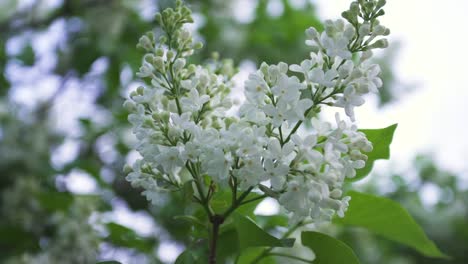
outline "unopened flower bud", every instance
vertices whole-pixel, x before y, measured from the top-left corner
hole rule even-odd
[[[153,62],[155,58],[155,56],[153,54],[149,53],[148,53],[144,55],[143,60],[148,63],[151,64],[153,64]]]
[[[231,108],[233,104],[230,98],[228,98],[224,99],[221,103],[222,107],[226,108],[227,109]]]
[[[191,35],[189,31],[185,29],[182,29],[179,34],[180,34],[179,36],[181,41],[185,42],[186,41],[190,38],[191,38]]]
[[[350,75],[350,74],[352,70],[354,65],[353,61],[349,60],[347,60],[339,69],[338,71],[340,78],[345,78]]]
[[[353,162],[353,164],[354,168],[359,169],[364,168],[365,166],[365,161],[363,160],[357,160]]]
[[[163,44],[167,42],[167,37],[163,35],[164,36],[160,36],[159,41],[162,45]]]
[[[359,14],[360,9],[359,7],[359,3],[356,1],[355,1],[350,4],[350,8],[349,10],[354,16],[358,16]]]
[[[161,121],[161,117],[159,113],[155,112],[152,114],[152,119],[157,122]]]
[[[164,54],[164,49],[160,48],[157,48],[155,51],[155,55],[158,56],[163,56]]]
[[[260,71],[264,74],[262,75],[267,75],[268,71],[268,64],[267,64],[264,62],[262,62],[260,66]]]
[[[174,66],[173,66],[175,71],[177,72],[184,67],[186,62],[185,59],[181,58],[179,58],[174,62]]]
[[[383,16],[385,13],[386,12],[382,9],[381,9],[376,13],[375,17]]]
[[[218,76],[216,74],[212,73],[210,75],[209,73],[209,78],[211,83],[216,83],[216,82],[218,78]]]
[[[153,49],[153,45],[152,42],[148,36],[144,35],[139,39],[139,46],[146,50],[147,51],[149,51]]]
[[[144,171],[151,171],[152,170],[150,165],[148,163],[144,163],[141,167],[141,170]]]
[[[365,36],[369,35],[370,31],[370,25],[371,24],[365,23],[360,26],[359,31],[360,36]]]
[[[138,90],[136,90],[139,95],[143,95],[144,93],[144,87],[140,86],[136,89]]]
[[[356,84],[354,87],[358,93],[365,94],[369,92],[369,85],[366,83],[358,83],[360,84]]]
[[[168,60],[171,61],[175,56],[175,55],[174,51],[170,50],[169,50],[166,55]]]
[[[225,127],[228,128],[232,125],[231,124],[235,123],[238,120],[232,117],[228,117],[224,119]]]
[[[386,28],[383,34],[382,35],[384,36],[388,36],[390,33],[390,29]]]
[[[221,92],[228,92],[229,94],[229,89],[227,85],[226,87],[226,85],[222,83],[222,84],[219,85],[218,88]]]
[[[201,124],[201,127],[207,127],[211,125],[211,119],[210,119],[205,118],[204,120],[203,118],[200,124]]]
[[[357,16],[353,13],[350,11],[345,11],[343,12],[342,12],[341,16],[347,20],[348,22],[353,23],[353,24],[357,22]]]
[[[221,125],[218,120],[217,118],[212,118],[211,126],[216,129],[221,129]]]
[[[365,2],[364,5],[365,10],[369,13],[371,13],[373,10],[375,6],[375,3],[372,1],[367,1],[369,2]]]
[[[163,73],[165,72],[165,64],[163,58],[159,56],[158,56],[154,58],[153,62],[157,70]]]
[[[349,24],[346,27],[344,32],[343,35],[345,37],[348,39],[352,39],[353,38],[355,34],[355,30],[353,26]]]
[[[345,24],[343,19],[338,19],[337,20],[336,19],[334,23],[335,29],[339,32],[345,31],[344,30]]]
[[[125,109],[129,111],[130,112],[134,111],[136,109],[136,105],[133,101],[127,100],[126,100],[123,105]]]
[[[350,156],[351,160],[365,160],[363,159],[367,160],[367,156],[366,156],[363,154],[358,150],[355,149],[350,152]]]
[[[201,42],[196,42],[193,46],[194,49],[199,49],[203,48],[203,43]]]
[[[191,63],[188,67],[188,72],[191,74],[195,72],[196,70],[196,65],[192,64]]]
[[[270,77],[271,78],[275,78],[279,76],[281,72],[280,73],[280,69],[279,67],[275,65],[271,65],[268,69],[268,74]]]
[[[287,64],[283,62],[281,62],[278,64],[279,70],[282,73],[287,73],[288,69],[289,68]]]
[[[169,121],[170,116],[168,112],[162,112],[160,115],[160,120],[165,123],[168,123]]]
[[[150,31],[146,33],[146,34],[150,40],[154,43],[155,37],[155,36],[153,31]]]
[[[209,77],[207,75],[203,74],[202,74],[199,79],[200,85],[203,87],[207,86],[207,85],[209,81]]]
[[[373,30],[373,34],[378,35],[383,35],[385,33],[386,29],[386,27],[381,25],[376,25],[378,26],[375,26]]]
[[[388,46],[388,40],[386,39],[380,39],[378,40],[369,46],[370,49],[379,48],[387,48]]]
[[[362,52],[360,60],[360,62],[362,62],[372,57],[373,54],[371,50],[367,50],[367,51]]]
[[[386,1],[387,0],[378,0],[375,7],[377,9],[383,8],[381,7],[385,6],[386,2]]]
[[[333,189],[330,193],[330,197],[335,198],[333,199],[337,199],[341,198],[342,194],[342,191],[339,189]]]
[[[178,110],[177,106],[175,101],[172,100],[168,102],[167,107],[168,111],[174,113],[176,113]]]
[[[125,164],[123,170],[124,174],[128,174],[132,172],[133,172],[133,170],[131,166],[129,164]]]
[[[330,37],[333,37],[336,33],[336,29],[334,24],[332,20],[326,20],[324,24],[325,28],[325,30],[326,34]]]
[[[153,119],[150,117],[145,117],[142,126],[143,124],[143,128],[144,127],[150,128],[154,126]]]
[[[162,17],[161,13],[157,12],[159,13],[156,13],[155,17],[156,21],[160,24],[162,24],[163,20],[162,22]]]
[[[171,16],[173,12],[172,8],[169,8],[165,9],[162,13],[163,16],[167,18]]]
[[[366,142],[366,145],[361,148],[362,151],[367,152],[371,152],[373,150],[373,146],[371,142]],[[365,160],[367,160],[368,157],[365,154],[366,158]]]
[[[317,30],[313,27],[311,27],[306,30],[306,36],[311,39],[318,39],[318,35],[319,35]]]
[[[188,7],[184,6],[183,8],[182,6],[181,12],[183,15],[183,16],[188,18],[191,14],[192,12]]]

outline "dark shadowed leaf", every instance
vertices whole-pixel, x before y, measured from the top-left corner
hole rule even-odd
[[[179,255],[175,262],[175,264],[194,264],[196,261],[195,257],[193,255],[190,251],[187,250],[185,251]]]
[[[73,202],[74,198],[72,194],[64,192],[43,192],[38,195],[38,199],[42,207],[43,207],[48,210],[53,211],[66,211],[70,206]]]

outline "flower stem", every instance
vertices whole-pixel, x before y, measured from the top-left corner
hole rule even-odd
[[[233,202],[231,205],[223,215],[224,218],[226,218],[236,209],[241,205],[243,201],[253,189],[255,187],[250,187],[250,188],[246,190],[246,191],[242,193],[238,199],[234,201]]]
[[[224,222],[224,217],[220,215],[213,215],[210,219],[211,224],[212,222],[212,231],[210,244],[209,263],[210,264],[216,264],[216,253],[217,243],[220,225]]]
[[[240,206],[241,206],[243,201],[253,189],[255,187],[251,187],[242,193],[238,199],[234,200],[231,205],[222,215],[216,214],[210,216],[210,221],[212,225],[212,230],[210,244],[209,260],[209,264],[216,264],[216,256],[217,242],[219,233],[219,229],[222,224],[229,215],[233,212]]]
[[[240,204],[242,205],[255,201],[263,199],[269,196],[267,195],[263,195],[247,200],[244,201]]]

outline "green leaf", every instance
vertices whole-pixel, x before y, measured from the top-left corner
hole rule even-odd
[[[365,134],[366,134],[367,138],[373,144],[373,149],[370,153],[365,153],[368,157],[365,167],[356,171],[356,176],[353,178],[348,178],[348,180],[353,181],[357,181],[362,179],[370,173],[373,167],[375,161],[381,159],[390,159],[390,145],[393,139],[394,133],[397,127],[397,124],[394,124],[388,127],[380,129],[365,129],[359,130]]]
[[[288,225],[288,218],[286,215],[282,214],[278,214],[276,215],[266,216],[260,215],[256,215],[255,218],[256,222],[263,228],[266,229],[271,229],[279,227],[277,226],[287,227]]]
[[[351,248],[341,241],[329,236],[322,233],[309,231],[306,231],[301,233],[301,240],[303,245],[313,250],[317,258],[312,262],[315,264],[358,264],[360,263],[357,257]]]
[[[215,193],[210,202],[210,204],[212,208],[215,212],[220,214],[224,212],[224,211],[228,209],[231,203],[231,192],[226,190],[221,190],[216,192]]]
[[[230,190],[227,189],[216,192],[211,200],[210,204],[212,208],[215,212],[220,214],[226,211],[230,207],[232,200],[232,194]],[[242,205],[235,211],[240,214],[252,217],[255,215],[253,213],[257,206],[263,199],[259,199]],[[247,201],[258,197],[262,195],[255,193],[251,193],[243,201]]]
[[[0,4],[0,22],[4,23],[7,19],[10,19],[12,15],[16,13],[17,9],[17,4],[18,6],[19,2],[15,0],[2,0]]]
[[[136,249],[142,252],[147,253],[153,253],[155,245],[155,240],[140,237],[136,232],[129,228],[113,222],[105,224],[109,232],[109,235],[106,240],[118,246]]]
[[[111,56],[110,59],[109,67],[106,74],[107,87],[107,91],[106,96],[112,95],[116,96],[121,84],[120,83],[120,75],[121,71],[120,66],[120,60],[115,56]]]
[[[234,228],[230,228],[220,234],[218,239],[217,256],[217,261],[220,263],[227,263],[226,259],[230,257],[235,256],[238,252],[239,254],[239,247],[238,236],[237,232]]]
[[[38,250],[40,249],[39,242],[39,237],[36,237],[32,232],[28,232],[16,226],[11,226],[2,224],[0,227],[0,249],[2,249],[0,256],[5,256],[19,254],[29,251],[29,252]]]
[[[182,220],[191,224],[194,226],[200,227],[204,229],[208,229],[208,226],[203,222],[199,219],[194,216],[190,215],[182,215],[180,216],[175,216],[174,219],[177,220]]]
[[[281,240],[269,234],[258,226],[258,225],[249,218],[236,213],[233,216],[234,220],[234,224],[236,228],[238,236],[240,250],[242,250],[251,247],[291,247],[294,242],[289,239],[285,240]]]
[[[348,210],[343,218],[336,218],[334,222],[345,225],[363,227],[376,234],[411,247],[423,254],[430,257],[446,258],[447,256],[440,252],[436,245],[427,237],[423,230],[414,220],[407,211],[399,204],[387,198],[351,191],[348,195],[352,197]]]
[[[73,202],[74,198],[72,194],[64,192],[43,192],[38,195],[38,200],[42,207],[50,211],[66,211],[70,206]]]
[[[257,262],[254,262],[262,253],[264,249],[265,248],[261,248],[258,247],[254,248],[249,248],[241,252],[235,263],[238,264],[252,263],[261,264],[274,264],[278,263],[275,259],[275,258],[271,256],[267,256],[262,258]]]
[[[251,217],[254,217],[254,212],[257,207],[264,199],[257,199],[259,200],[252,201],[242,205],[236,209],[236,212],[243,215]],[[260,194],[254,193],[250,193],[244,200],[244,201],[248,201],[248,200],[257,198],[261,196]]]
[[[191,264],[196,263],[196,260],[192,253],[189,251],[187,250],[185,251],[179,255],[175,262],[175,264]]]
[[[18,59],[22,61],[23,64],[27,66],[31,66],[34,64],[35,60],[35,54],[34,50],[31,45],[32,44],[29,44],[25,46],[21,52],[17,57]]]
[[[191,236],[194,238],[207,238],[210,233],[210,227],[204,222],[198,218],[192,215],[177,215],[179,216],[174,216],[174,220],[177,222],[181,221],[186,223],[190,225],[191,229]]]
[[[6,65],[8,61],[7,59],[8,57],[6,53],[6,49],[5,44],[6,44],[6,40],[2,39],[1,41],[0,39],[0,96],[5,96],[10,86],[10,84],[5,74],[6,72]],[[1,20],[1,15],[2,11],[0,11],[0,18]]]
[[[182,191],[183,196],[185,201],[191,201],[193,197],[194,193],[194,191],[192,185],[193,180],[189,180],[183,184]]]

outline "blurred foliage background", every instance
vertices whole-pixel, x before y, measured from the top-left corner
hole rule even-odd
[[[2,0],[0,4],[0,263],[95,263],[102,260],[118,259],[123,263],[169,263],[183,247],[198,248],[201,231],[188,222],[173,216],[197,212],[181,194],[164,194],[157,205],[151,205],[125,181],[122,168],[125,163],[133,161],[137,155],[131,150],[133,142],[122,103],[128,92],[140,83],[133,76],[139,66],[142,54],[135,47],[140,35],[155,28],[153,16],[156,11],[171,5],[172,1],[140,0]],[[468,192],[459,185],[457,176],[440,169],[427,154],[415,158],[414,168],[372,176],[370,181],[360,185],[365,191],[385,195],[403,204],[444,252],[453,257],[450,261],[432,260],[421,256],[411,250],[381,239],[358,229],[345,230],[327,229],[347,242],[357,253],[363,263],[415,264],[420,263],[468,263],[468,209],[466,204]],[[257,64],[263,61],[275,63],[281,60],[289,63],[298,62],[308,54],[304,41],[304,30],[311,25],[321,30],[322,24],[313,3],[283,0],[233,1],[229,0],[188,1],[194,11],[196,37],[205,42],[205,49],[194,58],[199,61],[207,60],[216,50],[224,57],[233,58],[236,65]],[[397,48],[380,56],[385,84],[378,100],[382,106],[398,99],[402,85],[391,69]],[[254,207],[247,209],[255,220],[274,234],[276,225],[285,226],[288,220],[283,217],[253,215]],[[422,189],[430,189],[434,197],[429,205],[421,200]],[[222,233],[222,240],[229,242],[233,239],[228,226]],[[226,248],[220,253],[225,260],[236,248]],[[247,5],[243,16],[235,12],[241,3]],[[283,263],[271,258],[268,263]]]

